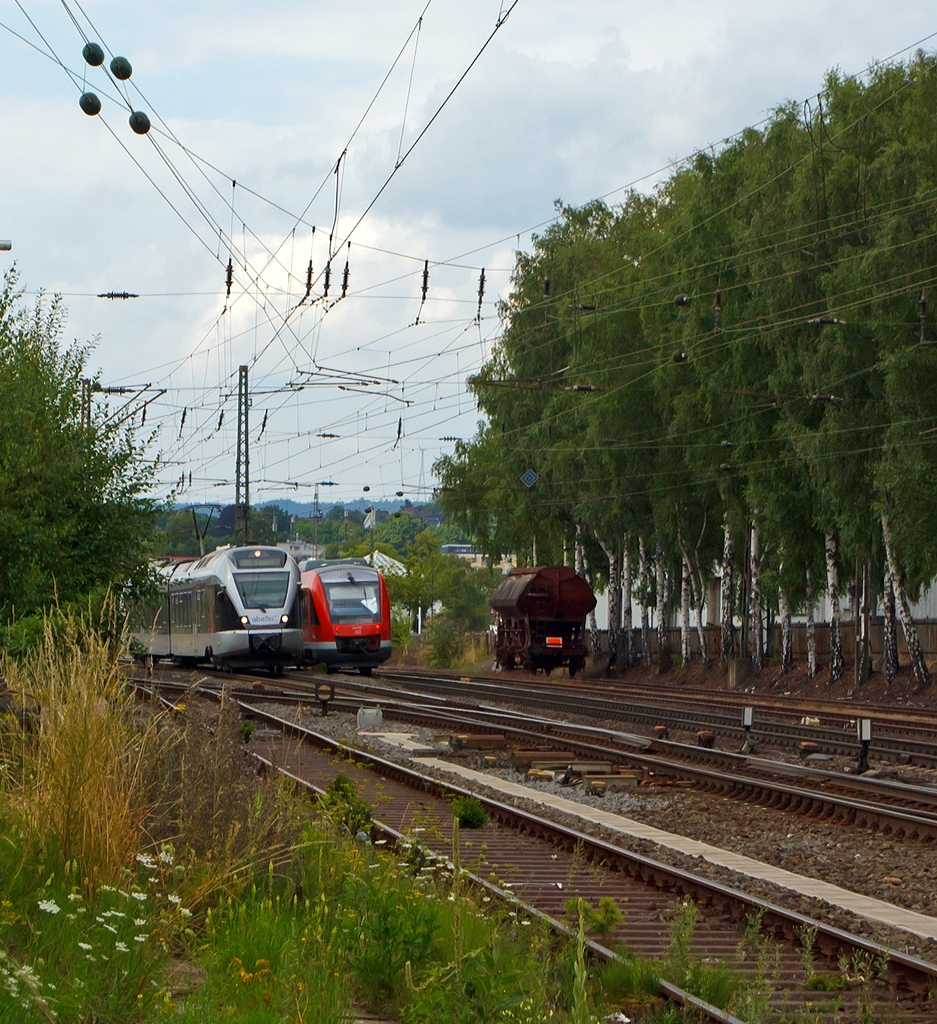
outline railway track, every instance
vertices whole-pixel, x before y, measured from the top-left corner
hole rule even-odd
[[[668,688],[649,694],[647,690],[620,682],[595,681],[543,683],[523,679],[432,675],[420,672],[383,669],[374,677],[422,693],[478,700],[497,700],[517,705],[635,724],[651,730],[657,725],[689,734],[705,728],[715,732],[717,742],[741,746],[747,735],[741,724],[741,708],[752,707],[756,716],[752,733],[761,742],[796,751],[803,742],[815,743],[820,752],[831,755],[856,756],[859,750],[854,721],[864,716],[873,720],[874,754],[877,759],[937,768],[937,714],[916,709],[898,710],[854,702],[788,702],[785,698]],[[821,725],[801,721],[805,718],[821,718]]]
[[[730,962],[753,989],[765,985],[766,950],[774,976],[767,999],[775,1020],[887,1019],[920,1022],[934,1019],[929,994],[937,984],[937,965],[889,950],[865,938],[832,927],[686,871],[640,855],[571,827],[489,797],[481,797],[491,820],[481,831],[460,835],[461,861],[473,865],[469,877],[492,895],[511,901],[519,923],[540,915],[561,929],[565,901],[581,896],[593,903],[609,895],[627,912],[608,945],[591,944],[596,956],[613,957],[609,944],[621,942],[649,956],[661,956],[670,940],[669,912],[688,898],[700,908],[693,936],[694,948],[706,958]],[[242,712],[271,729],[254,746],[254,754],[304,786],[321,791],[340,769],[353,776],[380,816],[384,837],[409,849],[418,842],[432,860],[445,862],[452,854],[451,797],[469,793],[420,771],[354,748],[287,719],[253,699],[238,699]],[[805,987],[805,955],[801,939],[812,934],[815,977],[856,976],[834,999],[819,997],[816,988]],[[680,989],[664,983],[661,993],[722,1024],[737,1024],[740,1019],[696,999]],[[881,974],[872,982],[875,964]]]
[[[846,774],[813,767],[650,738],[610,729],[523,714],[503,708],[452,706],[440,698],[429,704],[413,700],[411,695],[352,680],[343,680],[340,689],[372,698],[377,694],[385,717],[452,733],[484,731],[501,734],[519,745],[561,744],[581,757],[640,769],[655,779],[675,778],[693,783],[697,788],[789,812],[827,819],[899,837],[929,841],[937,838],[937,788],[904,784],[888,780]],[[255,685],[233,690],[234,696],[259,701],[304,705],[315,702],[315,684],[295,679],[282,686]],[[355,712],[363,700],[339,696],[330,705],[337,709]],[[220,677],[214,686],[238,684],[239,677]],[[186,689],[186,683],[161,681],[160,685]]]

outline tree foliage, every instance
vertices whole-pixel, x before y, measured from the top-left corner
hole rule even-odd
[[[4,557],[0,566],[0,612],[5,620],[40,609],[56,600],[67,601],[114,583],[141,583],[146,576],[146,540],[156,510],[147,495],[153,469],[134,433],[102,404],[90,402],[96,383],[94,379],[82,394],[90,346],[61,344],[65,314],[59,301],[40,295],[31,308],[24,305],[13,271],[6,274],[0,297],[0,534],[3,538]]]
[[[512,293],[502,308],[504,331],[488,362],[471,382],[484,416],[475,437],[436,464],[444,510],[494,556],[507,551],[553,563],[581,537],[588,560],[600,576],[622,548],[635,561],[642,550],[664,565],[671,595],[679,596],[685,558],[700,579],[711,576],[723,553],[723,523],[736,538],[734,570],[741,572],[747,531],[754,531],[759,573],[793,608],[805,601],[808,576],[823,578],[825,545],[832,537],[846,585],[853,564],[869,562],[878,582],[887,571],[882,517],[889,522],[896,585],[912,595],[937,575],[937,319],[921,298],[937,282],[937,58],[920,53],[908,62],[880,65],[862,81],[831,72],[814,104],[778,107],[761,130],[747,130],[720,149],[694,155],[649,195],[629,194],[619,206],[558,207],[558,220],[517,257]],[[540,477],[530,489],[519,479],[528,468]]]

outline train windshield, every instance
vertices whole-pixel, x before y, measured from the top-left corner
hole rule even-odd
[[[245,609],[258,609],[281,608],[285,605],[290,581],[290,572],[237,572],[233,576],[240,598]]]
[[[378,582],[356,582],[348,579],[347,581],[322,582],[325,592],[331,618],[334,625],[376,623],[380,621],[380,597]]]

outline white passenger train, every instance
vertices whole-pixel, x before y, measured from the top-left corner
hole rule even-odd
[[[142,654],[158,660],[166,657],[186,666],[205,661],[219,668],[235,669],[265,668],[279,675],[285,665],[297,665],[303,658],[303,637],[300,625],[300,573],[294,560],[282,549],[261,546],[243,547],[222,547],[199,559],[158,566],[159,588],[156,599],[146,602],[140,613],[134,635]]]

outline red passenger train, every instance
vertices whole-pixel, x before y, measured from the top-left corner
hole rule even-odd
[[[350,558],[337,560],[308,559],[300,563],[302,595],[301,622],[305,663],[324,663],[330,671],[354,669],[365,676],[389,658],[391,653],[391,622],[389,597],[383,577],[363,559]]]

